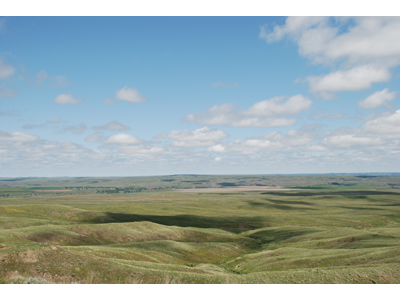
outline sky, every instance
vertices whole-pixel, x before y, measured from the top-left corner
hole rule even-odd
[[[371,172],[398,172],[400,168],[400,107],[399,103],[400,17],[300,17],[234,16],[84,17],[26,17],[0,16],[0,177],[57,176],[129,176],[187,174],[273,174]]]

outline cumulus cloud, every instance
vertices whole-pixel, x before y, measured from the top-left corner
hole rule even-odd
[[[214,145],[218,143],[222,139],[229,136],[228,134],[221,130],[214,129],[210,129],[206,127],[201,128],[193,131],[188,130],[184,130],[180,131],[176,130],[171,131],[169,134],[163,133],[154,137],[157,139],[170,139],[175,140],[170,144],[175,147],[209,147]]]
[[[309,82],[310,92],[315,93],[340,92],[343,91],[357,91],[367,89],[371,87],[373,83],[384,82],[391,80],[391,74],[388,69],[372,67],[373,66],[360,66],[344,71],[340,70],[323,76],[308,76],[305,80]]]
[[[113,135],[107,138],[106,143],[113,144],[139,144],[144,142],[135,136],[128,134],[121,133],[119,134]]]
[[[6,63],[2,60],[0,58],[0,80],[3,80],[8,78],[15,74],[15,68],[12,66]]]
[[[400,18],[396,17],[355,17],[351,18],[345,17],[340,18],[318,17],[288,17],[284,25],[275,27],[272,32],[267,32],[267,27],[262,27],[260,37],[264,38],[269,42],[279,41],[286,36],[288,36],[299,44],[299,53],[310,58],[313,62],[326,64],[345,59],[347,64],[382,63],[392,66],[400,63]]]
[[[336,135],[324,138],[322,141],[322,143],[324,146],[336,148],[347,148],[353,146],[364,146],[379,145],[383,142],[377,137],[372,137],[358,136],[355,134],[345,134],[341,135]]]
[[[16,96],[20,91],[18,88],[10,87],[4,83],[2,84],[0,84],[0,98],[12,98],[16,97]]]
[[[147,101],[147,98],[142,95],[135,89],[129,88],[125,86],[125,87],[121,89],[116,92],[116,97],[118,100],[122,100],[127,101],[133,103],[137,103]]]
[[[246,110],[235,110],[235,104],[226,104],[216,105],[207,109],[206,111],[194,114],[190,114],[181,120],[188,121],[201,125],[226,125],[234,127],[276,127],[294,125],[298,120],[294,118],[285,118],[281,116],[292,116],[300,112],[305,111],[310,109],[312,102],[310,99],[299,94],[291,97],[285,102],[283,102],[284,97],[275,97],[271,99],[258,102],[248,109]]]
[[[96,126],[92,127],[92,129],[101,131],[104,130],[120,131],[125,130],[129,130],[130,128],[131,127],[122,124],[116,121],[113,121],[108,123],[103,126]]]
[[[266,39],[267,42],[276,42],[287,36],[298,44],[300,55],[308,57],[313,63],[334,66],[339,63],[339,69],[329,74],[320,76],[310,76],[306,78],[310,85],[310,92],[319,93],[326,98],[333,97],[329,92],[354,91],[370,88],[372,84],[390,80],[391,76],[390,69],[400,64],[400,17],[343,17],[339,18],[321,17],[288,17],[284,25],[275,27],[271,32],[266,26],[262,27],[260,37]]]
[[[375,109],[379,107],[383,106],[389,102],[387,101],[392,101],[396,96],[397,92],[389,92],[389,88],[386,88],[381,91],[376,92],[364,99],[359,101],[358,103],[361,108],[368,109],[368,110]]]
[[[262,101],[256,103],[251,107],[247,110],[243,112],[244,115],[251,116],[257,116],[273,117],[282,115],[286,115],[291,116],[303,111],[309,110],[313,101],[299,94],[291,97],[285,102],[281,102],[285,97],[275,97],[271,99]]]
[[[84,101],[85,100],[75,98],[71,95],[65,94],[60,94],[55,98],[54,102],[61,105],[76,104],[77,104]]]
[[[220,82],[216,82],[211,85],[213,88],[222,87],[239,87],[241,86],[238,82],[232,83]]]
[[[225,152],[226,150],[225,151],[225,146],[224,146],[220,144],[219,144],[208,148],[207,151],[219,153]]]
[[[400,138],[400,110],[396,110],[395,112],[389,115],[385,115],[369,121],[361,128],[363,132],[375,135],[380,137],[391,138]]]
[[[318,137],[317,131],[318,127],[316,126],[307,126],[297,130],[290,130],[286,135],[278,131],[274,131],[257,138],[239,139],[224,145],[225,152],[230,153],[242,153],[247,155],[251,154],[255,154],[261,151],[272,152],[289,152],[304,151],[304,148],[314,143]]]

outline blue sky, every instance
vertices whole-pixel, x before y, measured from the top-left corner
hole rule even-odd
[[[205,174],[243,174],[354,172],[397,172],[400,165],[400,110],[399,105],[400,17],[116,17],[7,17],[0,18],[0,176],[129,176],[192,173]]]

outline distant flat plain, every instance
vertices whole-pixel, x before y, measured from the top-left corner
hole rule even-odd
[[[213,188],[201,189],[197,188],[189,189],[174,189],[174,191],[184,192],[199,193],[199,192],[204,193],[208,193],[229,192],[236,192],[251,191],[280,190],[297,190],[295,189],[286,188],[278,187],[258,186],[236,186],[238,187],[226,188]]]

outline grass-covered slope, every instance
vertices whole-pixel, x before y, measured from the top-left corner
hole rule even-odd
[[[0,283],[35,283],[209,283],[400,283],[400,193],[394,189],[360,189],[344,187],[332,189],[303,189],[299,190],[226,193],[184,193],[172,191],[158,191],[138,193],[63,195],[40,197],[0,198]]]

